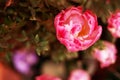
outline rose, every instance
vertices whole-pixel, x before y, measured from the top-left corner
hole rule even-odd
[[[109,42],[105,41],[103,42],[104,48],[100,50],[99,48],[95,48],[93,51],[93,54],[94,58],[98,60],[101,64],[100,63],[101,68],[107,67],[111,65],[112,64],[114,64],[116,60],[116,56],[117,50],[114,44],[113,44]]]
[[[90,76],[86,71],[79,69],[74,70],[72,71],[68,80],[90,80]]]
[[[54,22],[56,30],[57,39],[63,44],[66,46],[69,51],[74,52],[81,50],[85,50],[95,43],[99,38],[102,32],[102,30],[101,26],[98,26],[97,19],[96,15],[94,14],[89,10],[85,11],[83,14],[82,9],[81,7],[72,7],[70,8],[69,8],[65,10],[64,10],[58,14],[55,18]]]
[[[118,38],[120,38],[120,11],[116,11],[113,15],[112,13],[108,19],[108,27],[107,27],[110,32],[111,33],[113,37]]]
[[[52,76],[45,74],[41,74],[43,75],[37,76],[35,80],[62,80],[60,78]]]

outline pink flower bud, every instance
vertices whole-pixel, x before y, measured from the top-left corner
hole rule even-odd
[[[72,71],[68,80],[90,80],[90,76],[86,71],[82,70],[77,69],[79,70],[74,70]]]
[[[51,76],[46,74],[42,74],[44,75],[37,76],[35,80],[62,80],[60,78]]]
[[[55,18],[54,22],[56,30],[56,34],[59,41],[66,46],[66,47],[69,51],[74,52],[81,50],[84,50],[88,48],[96,42],[99,38],[102,32],[102,30],[101,26],[98,26],[97,19],[96,15],[92,13],[92,12],[88,10],[83,13],[81,7],[70,7],[72,8],[67,8],[69,9],[64,10],[58,14]]]
[[[96,48],[94,49],[94,53],[93,54],[94,58],[96,58],[100,63],[101,68],[107,67],[111,65],[112,64],[114,64],[116,60],[116,56],[117,50],[114,44],[104,41],[103,43],[104,45],[104,49],[101,50]]]
[[[113,37],[118,38],[120,38],[120,11],[116,11],[115,13],[111,15],[108,19],[108,29],[113,36]]]

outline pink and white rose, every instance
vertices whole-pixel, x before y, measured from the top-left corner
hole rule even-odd
[[[112,13],[111,15],[108,19],[108,28],[107,26],[108,29],[112,35],[112,36],[116,38],[120,38],[120,11],[116,11],[113,15]]]
[[[86,71],[79,69],[74,70],[72,71],[68,80],[90,80],[90,76]]]
[[[89,10],[87,10],[84,12],[82,12],[82,8],[80,6],[78,7],[72,7],[65,9],[67,10],[62,10],[55,18],[54,22],[56,30],[57,39],[64,45],[65,45],[68,50],[72,52],[75,52],[81,50],[85,50],[95,43],[100,37],[102,32],[102,30],[101,26],[98,26],[97,19],[96,15]]]
[[[95,48],[93,54],[94,58],[98,60],[100,63],[101,68],[107,67],[111,65],[112,64],[114,64],[116,60],[116,56],[117,50],[114,44],[113,44],[109,42],[105,41],[103,42],[104,46],[104,49],[100,50],[100,49]]]

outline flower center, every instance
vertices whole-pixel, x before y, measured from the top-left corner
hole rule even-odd
[[[84,22],[84,26],[83,24],[82,29],[78,34],[78,38],[80,36],[84,36],[88,34],[90,29],[90,28],[86,20],[84,19],[83,18]]]
[[[70,17],[69,17],[65,20],[64,24],[69,24],[70,22],[71,21],[76,22],[76,23],[80,21],[81,18],[80,15],[76,14],[71,14]]]
[[[88,34],[90,29],[90,28],[87,21],[84,17],[77,14],[71,14],[69,18],[68,17],[64,23],[65,24],[69,24],[71,25],[68,27],[70,28],[69,29],[71,28],[69,27],[72,26],[71,30],[72,29],[71,31],[73,32],[73,34],[77,33],[77,37],[84,36]],[[72,21],[72,24],[69,23],[71,22],[69,21]],[[80,26],[81,25],[83,26]],[[80,29],[80,27],[81,27],[81,28]],[[79,30],[79,31],[78,32],[78,30]]]

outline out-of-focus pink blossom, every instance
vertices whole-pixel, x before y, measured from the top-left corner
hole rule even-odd
[[[35,64],[37,61],[38,60],[36,54],[35,55],[34,51],[30,51],[27,49],[23,49],[25,48],[17,50],[14,52],[13,59],[13,63],[16,69],[20,72],[24,74],[29,74],[31,71],[31,66]]]
[[[77,69],[78,70],[74,70],[72,71],[68,80],[90,80],[90,76],[87,72],[83,70]]]
[[[111,15],[108,19],[108,29],[113,36],[113,37],[118,38],[120,38],[120,11],[116,11],[113,15],[112,13]]]
[[[60,78],[52,76],[46,74],[42,74],[44,75],[37,76],[35,80],[62,80]]]
[[[117,50],[114,44],[113,44],[109,42],[105,41],[103,43],[104,45],[104,49],[100,50],[100,49],[95,48],[93,54],[94,58],[96,58],[100,63],[101,68],[107,67],[111,65],[112,64],[114,64],[116,60],[116,56]]]
[[[62,10],[55,18],[54,22],[56,30],[56,34],[59,41],[66,46],[66,47],[69,51],[74,52],[81,50],[84,50],[88,48],[96,42],[99,38],[101,34],[102,30],[101,26],[98,26],[97,19],[96,15],[91,12],[90,10],[86,10],[85,12],[82,12],[82,8],[80,6],[78,7],[71,7],[65,10]]]

